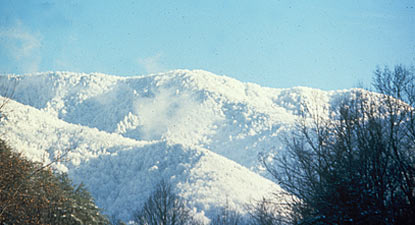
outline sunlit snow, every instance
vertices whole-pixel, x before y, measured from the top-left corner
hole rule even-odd
[[[127,220],[131,219],[132,213],[141,206],[156,184],[163,179],[169,181],[180,195],[187,200],[188,206],[201,216],[214,214],[218,208],[228,204],[242,212],[244,205],[269,194],[281,191],[278,185],[267,179],[258,158],[260,154],[271,156],[283,150],[281,135],[289,131],[300,114],[302,102],[312,102],[317,105],[326,107],[350,91],[338,91],[326,92],[309,88],[275,89],[262,87],[252,83],[243,83],[225,76],[220,76],[204,71],[177,70],[166,73],[136,77],[119,77],[95,73],[91,74],[64,72],[51,72],[17,76],[3,76],[0,81],[9,86],[17,79],[17,86],[5,110],[7,117],[2,123],[2,136],[16,149],[23,152],[30,159],[47,163],[54,158],[68,151],[65,160],[54,165],[57,169],[68,173],[75,183],[83,182],[95,198],[97,203],[108,215]]]

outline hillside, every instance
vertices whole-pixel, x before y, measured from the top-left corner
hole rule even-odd
[[[302,102],[328,107],[351,91],[338,91],[326,92],[308,88],[276,89],[261,87],[255,84],[245,83],[223,76],[219,76],[203,71],[176,70],[166,73],[136,77],[120,77],[101,74],[85,74],[65,72],[52,72],[1,77],[1,81],[5,86],[17,83],[11,102],[7,105],[8,117],[2,123],[3,137],[13,146],[23,151],[26,156],[34,160],[46,162],[68,150],[67,160],[55,165],[60,170],[66,172],[76,183],[83,182],[95,198],[97,202],[109,215],[128,220],[132,212],[142,204],[156,184],[162,179],[170,181],[176,190],[200,216],[211,215],[228,201],[235,208],[241,210],[244,204],[281,189],[264,176],[257,156],[261,153],[270,157],[282,150],[281,135],[290,131],[300,112]]]

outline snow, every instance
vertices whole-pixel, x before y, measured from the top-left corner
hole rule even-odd
[[[290,131],[300,114],[303,101],[316,109],[322,106],[326,109],[343,96],[351,95],[352,90],[326,92],[304,87],[285,89],[266,88],[252,83],[243,83],[231,78],[199,70],[178,70],[170,72],[136,77],[121,77],[95,73],[49,72],[24,75],[12,75],[0,77],[1,84],[10,86],[17,80],[17,85],[11,101],[6,108],[7,118],[2,121],[2,137],[17,150],[22,152],[30,159],[46,163],[67,151],[65,159],[54,166],[59,170],[67,173],[75,183],[83,182],[96,200],[98,206],[105,209],[106,214],[129,221],[133,212],[140,207],[159,181],[168,180],[179,195],[186,199],[188,206],[202,217],[214,215],[219,208],[228,204],[242,212],[244,205],[269,194],[282,191],[278,186],[267,178],[258,159],[259,153],[269,158],[283,150],[281,135]]]

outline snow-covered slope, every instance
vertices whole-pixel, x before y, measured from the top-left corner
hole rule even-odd
[[[166,140],[154,141],[139,141],[84,126],[67,123],[35,108],[12,101],[5,108],[13,110],[7,114],[7,120],[3,121],[1,137],[17,150],[22,152],[30,159],[43,162],[47,162],[60,154],[68,151],[66,157],[56,165],[57,169],[68,173],[75,183],[83,182],[95,198],[98,205],[104,209],[106,213],[117,218],[129,220],[132,213],[141,206],[156,185],[162,180],[168,181],[182,197],[186,199],[189,207],[194,208],[194,213],[201,215],[213,215],[219,208],[229,204],[237,210],[242,211],[244,205],[280,189],[277,185],[270,181],[240,165],[226,158],[201,147],[188,147],[178,144],[170,143]]]
[[[17,85],[12,97],[16,102],[12,101],[6,106],[11,111],[2,125],[3,136],[12,145],[34,160],[47,161],[68,150],[67,160],[58,164],[57,168],[68,173],[75,182],[85,183],[97,202],[107,213],[128,220],[133,211],[140,206],[156,184],[162,179],[167,179],[198,213],[212,214],[227,201],[237,209],[256,198],[281,189],[261,175],[261,166],[257,158],[259,153],[272,156],[282,149],[280,134],[289,131],[300,113],[303,102],[328,107],[343,96],[348,95],[351,91],[338,91],[328,92],[307,88],[277,89],[267,88],[202,71],[177,70],[166,73],[137,77],[120,77],[101,74],[85,74],[65,72],[53,72],[16,76],[2,76],[0,82],[5,86]]]
[[[264,88],[255,84],[245,83],[223,76],[219,76],[203,71],[178,70],[166,73],[140,77],[119,77],[100,74],[81,74],[65,72],[53,72],[13,77],[9,79],[18,79],[18,84],[13,97],[16,101],[32,106],[69,123],[86,126],[110,133],[116,133],[137,140],[164,140],[189,146],[198,146],[208,149],[226,157],[254,171],[258,171],[258,153],[263,152],[273,154],[282,147],[278,135],[293,123],[300,110],[300,102],[307,98],[317,97],[322,104],[328,104],[331,95],[335,95],[339,92],[328,93],[308,88],[278,89]]]

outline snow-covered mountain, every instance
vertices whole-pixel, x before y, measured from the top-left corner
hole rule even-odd
[[[6,108],[7,119],[2,122],[2,136],[11,145],[31,159],[46,162],[68,150],[66,160],[55,165],[59,170],[67,172],[76,183],[83,182],[95,198],[98,205],[110,215],[128,220],[135,209],[139,208],[157,183],[164,179],[170,182],[178,193],[187,200],[189,206],[199,215],[213,215],[219,207],[229,204],[238,211],[248,203],[272,192],[282,191],[279,186],[264,177],[258,158],[259,153],[271,156],[282,150],[281,135],[291,129],[300,112],[303,102],[328,107],[343,96],[350,95],[351,91],[334,91],[328,92],[307,88],[277,89],[267,88],[202,71],[177,70],[166,73],[136,77],[120,77],[94,73],[84,74],[65,72],[51,72],[26,75],[16,75],[2,76],[0,81],[3,87],[17,85]]]

